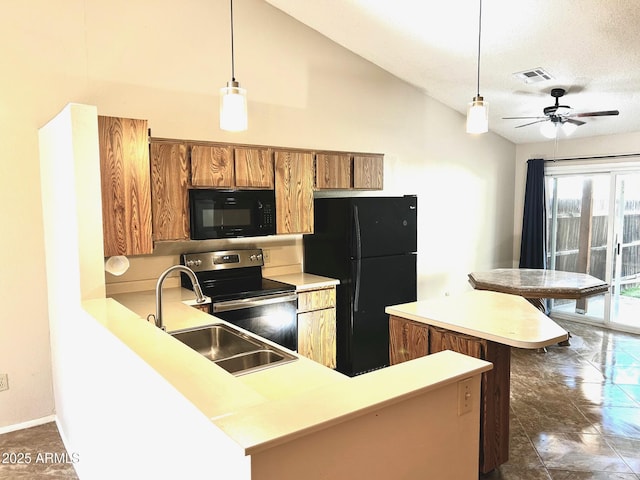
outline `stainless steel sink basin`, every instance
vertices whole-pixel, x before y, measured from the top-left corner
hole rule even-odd
[[[296,357],[265,342],[245,334],[226,325],[217,324],[200,328],[170,333],[172,336],[234,375],[240,375],[283,364],[296,360]]]
[[[214,361],[232,356],[240,353],[244,353],[257,350],[262,348],[261,344],[254,341],[240,332],[234,330],[224,325],[214,325],[203,328],[174,333],[171,334],[177,339],[210,360]]]
[[[296,358],[283,352],[266,349],[252,352],[241,354],[228,358],[216,361],[215,363],[229,372],[238,375],[254,372],[266,368],[289,362]]]

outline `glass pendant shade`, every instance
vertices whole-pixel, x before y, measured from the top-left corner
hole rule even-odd
[[[558,134],[560,129],[565,136],[569,136],[574,133],[577,128],[575,124],[565,121],[563,122],[559,121],[553,122],[545,122],[541,125],[540,130],[543,136],[550,139],[554,139]]]
[[[486,133],[488,130],[488,102],[484,101],[482,96],[476,96],[471,103],[468,104],[467,114],[466,131],[467,133],[476,134]]]
[[[227,86],[220,89],[220,129],[233,132],[248,130],[248,123],[246,90],[240,87],[238,82],[232,81],[227,83]]]
[[[541,134],[547,138],[552,139],[556,138],[558,128],[556,123],[552,122],[545,122],[541,124],[540,130]]]
[[[565,121],[562,125],[562,130],[565,135],[565,136],[569,136],[573,133],[574,133],[578,126],[574,124],[567,121]]]

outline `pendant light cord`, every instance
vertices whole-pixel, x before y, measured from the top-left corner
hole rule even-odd
[[[231,27],[230,32],[231,30],[231,49],[232,77],[232,81],[235,82],[235,77],[234,54],[234,33],[233,10],[233,0],[230,0],[230,9]]]
[[[480,78],[480,62],[481,40],[481,36],[482,14],[482,0],[480,0],[479,16],[478,39],[478,43],[477,66],[477,96],[480,96],[479,88]]]

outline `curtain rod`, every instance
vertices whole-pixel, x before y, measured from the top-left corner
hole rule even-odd
[[[571,157],[552,159],[544,159],[545,163],[548,162],[566,161],[573,160],[581,160],[604,159],[619,158],[636,157],[640,157],[640,153],[632,153],[628,154],[624,154],[604,155],[598,156],[576,157]]]

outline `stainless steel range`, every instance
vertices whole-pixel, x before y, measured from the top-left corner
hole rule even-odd
[[[292,350],[297,350],[297,297],[295,286],[264,278],[261,273],[264,262],[262,249],[239,249],[182,255],[181,262],[195,272],[204,294],[212,299],[211,314],[215,316],[279,344]],[[191,283],[186,275],[182,274],[182,286],[191,289]]]

